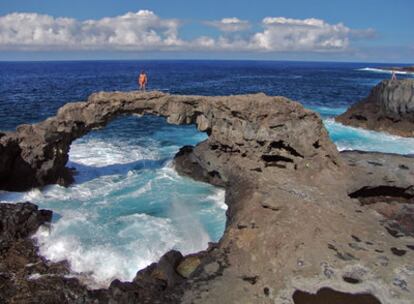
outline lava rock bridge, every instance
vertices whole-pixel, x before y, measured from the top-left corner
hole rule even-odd
[[[29,286],[43,286],[47,293],[42,293],[42,297],[65,299],[71,294],[71,303],[218,303],[326,303],[333,297],[339,297],[346,303],[412,303],[414,298],[414,271],[412,265],[414,250],[414,228],[411,224],[413,219],[414,175],[412,158],[378,153],[338,152],[317,114],[283,97],[270,97],[263,94],[215,97],[170,95],[158,92],[95,93],[85,102],[70,103],[59,109],[57,115],[37,124],[18,126],[16,132],[0,133],[0,190],[22,190],[54,183],[68,184],[71,180],[70,170],[66,168],[71,143],[91,130],[102,127],[118,115],[135,114],[142,115],[149,114],[165,116],[170,124],[196,124],[199,130],[208,133],[208,139],[193,147],[185,147],[174,157],[177,172],[226,188],[225,202],[228,206],[226,230],[219,243],[204,252],[185,257],[177,253],[167,254],[160,261],[139,272],[132,282],[113,281],[107,290],[91,291],[79,282],[75,285],[53,276],[60,284],[48,284],[51,277],[46,274],[33,281],[24,277],[16,289],[29,303],[38,289]]]
[[[269,97],[262,94],[241,96],[219,97],[189,96],[178,96],[165,94],[158,92],[142,93],[136,92],[124,93],[120,92],[110,93],[102,93],[92,94],[87,102],[69,103],[59,109],[57,115],[39,123],[30,125],[26,124],[18,126],[16,132],[0,133],[0,189],[13,190],[24,190],[53,183],[66,185],[71,182],[71,172],[66,168],[71,142],[92,130],[101,128],[117,116],[128,114],[151,114],[165,116],[168,122],[174,124],[196,124],[200,131],[207,132],[210,145],[224,151],[238,152],[249,158],[262,158],[263,165],[269,164],[300,167],[311,159],[318,158],[323,164],[335,162],[337,158],[337,152],[316,114],[303,108],[300,104],[292,102],[282,97]]]

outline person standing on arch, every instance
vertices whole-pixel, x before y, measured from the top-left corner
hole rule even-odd
[[[138,78],[138,83],[140,92],[141,91],[146,91],[146,87],[148,80],[146,72],[143,70],[142,70]]]
[[[395,71],[392,71],[391,81],[393,81],[397,80],[396,74]]]

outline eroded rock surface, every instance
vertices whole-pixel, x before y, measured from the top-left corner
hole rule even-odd
[[[304,295],[314,294],[317,301],[324,297],[339,294],[348,299],[368,298],[383,303],[412,303],[414,298],[413,237],[399,229],[396,236],[387,230],[389,221],[394,220],[375,209],[376,202],[364,202],[367,191],[352,196],[361,189],[385,187],[405,188],[403,196],[411,195],[412,171],[410,160],[391,155],[347,153],[340,155],[331,141],[318,115],[283,97],[271,97],[261,94],[224,97],[174,96],[156,92],[141,94],[136,92],[126,93],[94,93],[87,102],[65,105],[56,116],[38,124],[19,127],[16,133],[7,133],[0,139],[4,155],[14,163],[2,162],[2,187],[7,189],[19,186],[18,170],[23,170],[27,175],[25,187],[67,180],[66,160],[71,142],[91,129],[103,126],[116,115],[133,113],[163,115],[171,124],[195,123],[200,131],[207,132],[209,138],[194,147],[185,147],[176,156],[175,164],[178,172],[225,188],[228,208],[226,230],[220,242],[202,253],[186,257],[176,252],[167,253],[160,261],[139,272],[133,282],[113,281],[109,289],[94,291],[72,288],[72,302],[129,303],[292,303],[296,301],[293,295],[299,291]],[[57,286],[63,290],[72,283],[63,280]],[[395,203],[385,200],[386,207]],[[396,203],[411,204],[405,201]]]
[[[345,151],[340,154],[350,167],[350,172],[352,176],[349,180],[349,186],[348,191],[351,198],[358,199],[361,204],[369,207],[380,213],[385,218],[382,222],[388,233],[395,237],[410,236],[414,236],[414,157],[391,154],[378,153],[374,152]]]
[[[404,80],[386,80],[374,87],[368,97],[350,107],[343,115],[337,116],[335,120],[344,124],[368,129],[378,131],[384,131],[393,134],[408,137],[414,136],[414,79],[406,79]]]
[[[303,109],[302,105],[290,101],[282,97],[270,97],[263,94],[240,96],[218,97],[188,96],[175,96],[156,92],[144,94],[136,93],[103,93],[93,94],[87,102],[70,103],[59,109],[57,115],[37,124],[18,126],[16,132],[7,133],[0,138],[0,189],[20,190],[52,183],[60,183],[65,184],[71,182],[70,173],[66,167],[70,143],[93,129],[105,126],[114,117],[124,114],[152,114],[166,116],[169,123],[178,124],[196,123],[200,131],[207,132],[210,136],[210,143],[215,145],[219,150],[229,154],[238,153],[262,166],[294,167],[301,168],[306,165],[306,160],[315,159],[314,164],[322,166],[326,163],[336,163],[336,151],[320,121],[315,113]]]

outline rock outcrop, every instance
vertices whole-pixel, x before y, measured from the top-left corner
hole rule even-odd
[[[15,240],[26,238],[35,233],[42,224],[50,223],[52,216],[52,212],[47,210],[38,210],[36,205],[29,203],[7,204],[0,204],[0,250],[6,250]]]
[[[369,207],[379,212],[384,218],[382,223],[388,232],[394,236],[414,236],[414,165],[413,167],[414,156],[406,156],[371,152],[345,151],[340,154],[349,166],[352,178],[349,179],[349,197],[358,199],[360,203]]]
[[[178,172],[226,188],[227,223],[223,238],[205,252],[185,257],[176,252],[167,253],[160,261],[139,272],[132,282],[114,281],[108,289],[93,291],[78,287],[79,281],[60,280],[57,284],[60,290],[72,291],[62,295],[61,302],[86,303],[206,303],[306,303],[310,298],[315,303],[326,303],[333,299],[345,299],[346,303],[361,301],[365,303],[411,303],[414,298],[414,270],[412,266],[414,243],[402,209],[388,216],[391,212],[372,207],[384,203],[388,206],[398,204],[412,205],[413,169],[409,159],[391,155],[364,154],[355,152],[339,153],[331,141],[318,115],[283,97],[270,97],[262,94],[224,97],[176,96],[158,93],[94,93],[87,102],[69,104],[60,109],[57,115],[39,124],[20,126],[16,133],[7,133],[1,137],[2,156],[14,161],[2,163],[2,189],[18,188],[20,170],[26,174],[22,188],[67,180],[66,161],[71,142],[92,129],[103,126],[118,114],[150,114],[166,116],[169,123],[193,123],[210,137],[194,147],[185,147],[176,156],[175,165]],[[395,187],[400,195],[390,195],[386,190]],[[31,289],[24,294],[38,295],[37,289]],[[56,299],[47,291],[43,300]],[[49,290],[56,287],[50,282]]]
[[[393,67],[381,67],[378,69],[393,71],[403,72],[410,73],[414,73],[414,66],[397,66]]]
[[[329,139],[325,130],[316,114],[303,108],[300,104],[289,101],[282,97],[269,97],[262,94],[255,95],[224,97],[176,96],[155,92],[144,94],[136,93],[103,93],[93,94],[87,102],[70,103],[59,109],[57,115],[37,124],[18,126],[16,132],[3,134],[0,138],[0,189],[13,190],[22,190],[53,183],[67,184],[71,182],[71,173],[66,167],[70,143],[93,129],[102,127],[115,117],[125,114],[150,114],[166,116],[169,123],[178,124],[197,124],[199,130],[209,134],[209,144],[226,153],[237,153],[255,162],[255,167],[274,166],[303,168],[311,159],[314,165],[323,166],[337,162],[336,149]]]
[[[52,304],[59,303],[163,303],[178,303],[178,294],[168,293],[173,287],[184,280],[175,270],[184,259],[180,253],[176,251],[167,252],[159,261],[138,272],[134,281],[125,283],[115,280],[108,289],[90,290],[78,279],[71,276],[68,262],[53,263],[40,256],[35,241],[30,238],[42,225],[49,226],[53,212],[46,210],[38,210],[37,206],[30,203],[4,204],[3,202],[0,206],[0,303],[48,303]]]
[[[404,80],[386,80],[374,87],[368,97],[350,107],[344,114],[336,117],[336,121],[349,125],[377,131],[384,131],[396,135],[410,137],[414,136],[414,79],[406,79]]]

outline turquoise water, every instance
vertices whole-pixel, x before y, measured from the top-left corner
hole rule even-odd
[[[55,212],[52,230],[40,230],[36,236],[40,244],[40,252],[53,261],[68,260],[75,273],[88,273],[92,280],[88,282],[91,287],[107,286],[113,279],[132,280],[138,270],[157,260],[167,251],[174,248],[185,254],[196,252],[207,248],[208,242],[218,241],[224,231],[225,217],[224,190],[180,176],[176,173],[171,164],[172,158],[181,146],[196,143],[205,139],[206,135],[196,131],[195,126],[172,126],[165,123],[163,118],[155,117],[145,117],[141,118],[132,116],[116,120],[102,130],[93,132],[73,143],[71,147],[69,166],[77,169],[78,173],[75,184],[67,188],[55,185],[22,193],[2,193],[2,201],[30,201]]]
[[[102,130],[95,131],[78,140],[71,146],[69,166],[77,168],[76,182],[66,189],[55,185],[22,193],[0,192],[0,201],[14,202],[28,200],[55,212],[51,231],[42,230],[37,233],[41,254],[54,261],[69,260],[74,275],[81,273],[88,275],[87,283],[92,287],[106,286],[114,279],[131,280],[138,270],[157,260],[165,252],[174,248],[188,254],[207,248],[209,241],[218,241],[224,231],[225,217],[224,190],[178,176],[170,164],[175,154],[183,145],[198,143],[207,137],[197,131],[194,126],[169,126],[163,118],[130,116],[117,119]],[[270,95],[282,95],[301,102],[307,107],[320,113],[332,139],[340,150],[355,149],[410,154],[414,154],[414,140],[343,126],[334,122],[333,117],[345,111],[350,104],[366,96],[374,85],[389,75],[364,69],[376,65],[358,63],[219,61],[92,61],[88,62],[0,62],[0,129],[14,129],[18,124],[37,122],[55,114],[57,109],[67,102],[86,99],[91,92],[136,89],[135,73],[143,68],[149,73],[150,88],[180,94],[222,95],[264,92]]]
[[[366,130],[363,129],[350,127],[334,122],[333,118],[327,118],[323,120],[331,138],[337,146],[338,150],[351,150],[374,151],[389,153],[404,154],[414,154],[414,138],[406,138],[392,135],[385,133]]]
[[[329,133],[330,137],[340,151],[345,150],[351,150],[374,151],[387,153],[406,154],[414,154],[414,138],[406,138],[389,134],[382,132],[377,132],[343,125],[334,121],[334,117],[341,114],[346,111],[346,107],[340,107],[332,108],[324,106],[308,106],[308,108],[319,113],[323,121],[325,126]]]

